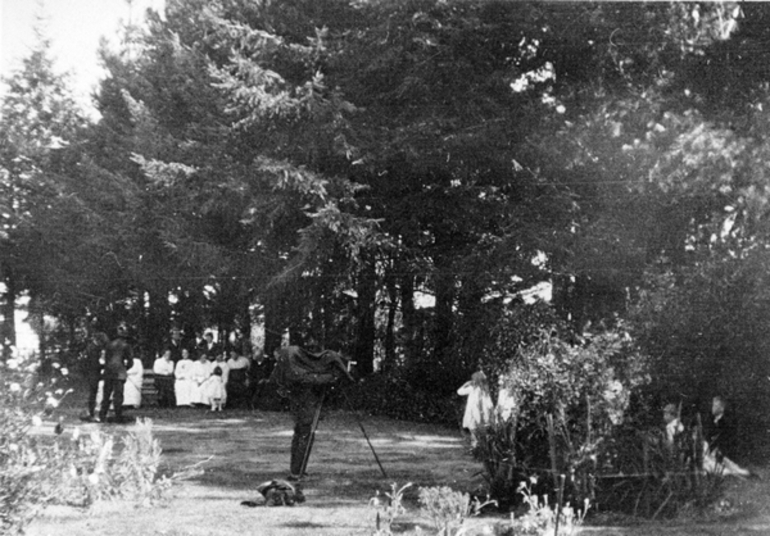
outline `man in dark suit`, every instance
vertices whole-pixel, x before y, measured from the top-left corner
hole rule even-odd
[[[119,324],[117,331],[117,337],[109,343],[106,350],[103,377],[104,381],[103,388],[103,397],[98,420],[105,423],[111,400],[114,407],[116,422],[121,422],[123,418],[122,412],[124,387],[127,377],[127,370],[133,365],[133,350],[128,341],[128,330],[126,324]]]
[[[171,353],[171,360],[175,364],[182,359],[182,350],[184,346],[182,339],[182,331],[177,327],[171,328],[171,336],[169,341],[163,350],[169,350]]]

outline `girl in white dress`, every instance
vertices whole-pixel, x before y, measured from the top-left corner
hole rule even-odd
[[[203,390],[210,403],[211,411],[222,411],[225,397],[225,384],[223,380],[223,372],[221,367],[215,364],[211,376],[203,383]]]
[[[470,432],[472,447],[476,447],[477,441],[476,430],[492,422],[494,411],[494,406],[489,391],[485,374],[481,371],[478,371],[473,374],[471,379],[458,389],[457,393],[462,396],[468,396],[462,423],[462,427]]]

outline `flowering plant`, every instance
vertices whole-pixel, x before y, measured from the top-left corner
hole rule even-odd
[[[46,382],[39,381],[37,361],[34,356],[22,356],[12,349],[10,360],[0,362],[0,534],[22,534],[26,526],[46,504],[64,504],[86,508],[100,500],[118,499],[129,500],[142,504],[151,504],[162,498],[162,493],[172,484],[170,479],[157,477],[161,449],[157,440],[152,437],[152,421],[141,421],[121,439],[121,449],[116,449],[117,439],[96,429],[86,433],[76,426],[64,432],[60,420],[52,435],[43,427],[43,421],[51,419],[62,401],[72,390],[57,387],[59,380],[69,374],[66,368],[54,366],[57,376]]]

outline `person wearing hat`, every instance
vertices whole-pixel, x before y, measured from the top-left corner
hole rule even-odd
[[[124,394],[124,387],[127,377],[128,368],[133,365],[133,351],[127,339],[128,331],[126,324],[119,324],[117,331],[117,337],[109,343],[106,350],[103,377],[103,396],[99,416],[99,422],[106,422],[111,401],[114,408],[116,421],[120,423],[123,419],[122,411]]]

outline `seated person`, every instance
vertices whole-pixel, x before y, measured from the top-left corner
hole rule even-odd
[[[194,402],[194,396],[195,386],[192,377],[192,370],[193,362],[187,349],[182,349],[181,353],[182,359],[176,364],[174,373],[175,379],[174,387],[176,403],[177,406],[191,406]]]
[[[158,403],[160,407],[172,407],[176,405],[174,393],[175,376],[174,375],[174,364],[171,358],[171,350],[167,349],[159,358],[155,360],[153,367],[153,371],[155,375],[154,381],[158,394]]]
[[[674,403],[669,403],[664,407],[663,414],[663,418],[665,425],[666,441],[666,445],[673,446],[677,437],[684,431],[684,427],[679,416],[679,412],[677,407]]]
[[[703,467],[705,471],[727,475],[734,475],[744,477],[752,476],[751,472],[735,463],[732,458],[735,454],[735,448],[736,431],[732,420],[725,414],[726,402],[721,396],[715,396],[712,401],[712,422],[706,429],[704,434],[705,438]]]
[[[211,374],[212,370],[211,364],[206,353],[201,352],[198,359],[192,362],[190,369],[190,379],[192,384],[191,397],[191,405],[208,405],[209,402],[203,389],[204,382],[208,379]]]
[[[277,360],[281,347],[277,347],[273,353],[273,358],[269,358],[260,349],[256,354],[249,370],[249,396],[252,406],[256,407],[268,400],[281,401],[276,397],[271,397],[269,393],[271,389],[275,390],[275,387],[268,384]]]
[[[207,331],[204,335],[203,339],[198,348],[198,352],[204,353],[208,356],[213,357],[221,352],[221,346],[214,341],[214,337],[212,331]]]
[[[238,354],[235,349],[230,349],[230,358],[226,361],[229,373],[228,377],[225,383],[227,396],[230,400],[232,406],[244,405],[247,400],[248,379],[248,372],[251,364],[248,358]]]

